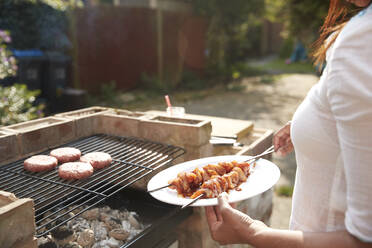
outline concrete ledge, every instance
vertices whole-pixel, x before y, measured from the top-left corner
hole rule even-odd
[[[155,141],[179,146],[183,147],[188,146],[200,146],[209,143],[211,135],[212,126],[210,121],[171,117],[157,116],[150,120],[142,120],[139,125],[139,137]]]
[[[13,193],[5,192],[7,191],[1,191],[0,189],[0,207],[2,207],[13,202],[17,200],[17,199]]]
[[[8,126],[3,129],[8,130],[12,132],[17,133],[17,140],[21,155],[24,155],[37,152],[44,150],[49,147],[53,147],[74,139],[75,139],[75,129],[73,121],[61,118],[53,117],[48,117]]]
[[[16,132],[12,132],[11,130],[7,130],[3,128],[0,128],[0,163],[9,159],[15,159],[19,157],[21,153],[19,144],[17,140],[17,136]]]
[[[72,111],[60,113],[55,115],[57,117],[65,117],[74,119],[87,116],[91,116],[97,114],[101,114],[108,111],[113,111],[111,110],[113,109],[104,107],[96,106],[92,106],[94,107],[90,107]]]
[[[5,248],[24,247],[35,248],[37,247],[34,238],[35,231],[34,210],[33,199],[18,199],[14,201],[1,207],[0,208],[0,247]]]
[[[76,134],[75,139],[92,135],[99,133],[103,133],[102,122],[101,118],[100,118],[102,114],[111,112],[114,109],[95,106],[91,107],[73,111],[61,113],[54,115],[57,117],[69,119],[74,121]]]
[[[100,121],[101,131],[106,134],[121,136],[138,136],[139,132],[139,124],[142,119],[150,119],[145,113],[139,112],[133,112],[125,110],[114,110],[111,112],[102,114],[100,117]]]

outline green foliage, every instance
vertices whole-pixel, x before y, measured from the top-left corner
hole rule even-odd
[[[0,86],[0,125],[8,125],[29,120],[43,116],[43,105],[34,105],[37,96],[40,94],[40,91],[29,91],[25,85],[17,84],[9,87],[4,87]],[[11,43],[11,39],[8,32],[0,30],[0,79],[15,75],[17,70],[16,61],[9,50],[7,48],[7,44]]]
[[[11,38],[8,31],[5,31],[0,29],[0,79],[3,79],[10,76],[14,76],[16,73],[17,67],[15,58],[13,57],[11,52],[7,49],[7,44],[11,43]]]
[[[289,22],[289,31],[294,37],[298,36],[302,36],[303,42],[307,43],[312,42],[318,37],[318,32],[327,14],[329,2],[328,1],[318,0],[317,1],[311,0],[288,0]]]
[[[289,64],[286,64],[284,59],[276,59],[261,65],[256,65],[253,67],[262,72],[262,73],[275,74],[296,73],[303,73],[312,74],[317,72],[311,62],[297,62]]]
[[[102,100],[109,101],[116,97],[118,93],[118,92],[116,88],[116,83],[115,81],[111,81],[108,83],[101,84],[100,95],[100,97]]]
[[[35,102],[36,98],[41,92],[38,90],[31,91],[27,89],[27,86],[22,84],[16,84],[9,87],[4,87],[0,86],[0,125],[8,125],[33,119],[38,118],[43,116],[43,112],[44,106],[40,104],[35,106]]]
[[[286,17],[284,14],[287,7],[287,0],[265,0],[265,18],[272,22],[282,22],[284,21]]]
[[[172,91],[177,90],[194,90],[203,89],[209,86],[209,82],[204,79],[191,71],[185,70],[182,75],[178,84],[175,84],[165,76],[165,79],[161,80],[156,76],[151,76],[145,73],[141,74],[141,79],[142,87],[147,90],[153,93],[158,94],[165,94]]]
[[[171,90],[171,84],[167,82],[164,80],[159,79],[157,76],[153,76],[149,75],[146,73],[142,73],[141,76],[141,86],[146,90],[150,91],[154,93],[162,94],[168,92],[166,91]]]
[[[208,82],[205,80],[201,78],[201,77],[190,71],[184,71],[181,79],[181,83],[180,83],[178,88],[189,90],[194,90],[203,89],[207,87],[208,87]]]
[[[279,57],[283,59],[289,58],[291,55],[293,51],[295,44],[294,39],[292,37],[288,37],[290,38],[285,39],[282,44],[279,53]]]
[[[280,196],[292,197],[293,193],[293,186],[283,185],[276,188],[276,193]]]
[[[83,5],[83,4],[82,0],[38,0],[54,8],[55,9],[63,11],[67,10],[69,8],[82,7]],[[107,0],[110,1],[112,2],[112,0]]]
[[[207,69],[207,77],[211,80],[215,81],[217,80],[223,83],[225,82],[228,83],[232,81],[236,81],[241,79],[245,77],[248,77],[260,75],[264,72],[260,69],[262,68],[254,67],[250,66],[248,63],[244,62],[236,62],[236,63],[222,67],[222,66],[218,68],[214,67],[210,68]]]
[[[42,1],[38,0],[30,1],[32,0],[0,0],[0,29],[4,29],[9,30],[12,36],[13,40],[10,48],[19,49],[37,49],[55,50],[68,48],[70,44],[66,34],[68,25],[66,13],[60,10],[65,6],[60,4],[66,1],[56,0],[46,0]]]
[[[88,92],[88,95],[85,100],[88,103],[86,104],[92,106],[95,105],[105,106],[116,107],[122,107],[123,102],[120,96],[123,93],[116,86],[116,81],[112,80],[112,81],[106,83],[102,83],[100,87],[100,91],[99,94],[89,94]]]
[[[249,64],[245,62],[241,62],[239,63],[235,63],[235,64],[231,66],[231,75],[232,79],[238,79],[244,77],[248,77],[260,75],[262,74],[262,71],[260,69],[252,67]],[[240,78],[235,78],[234,75],[237,75],[238,73],[239,77]]]
[[[266,8],[266,16],[269,20],[283,23],[285,29],[284,38],[289,38],[289,37],[302,39],[300,40],[307,45],[311,44],[318,36],[318,32],[327,14],[329,3],[329,1],[319,0],[265,0]]]
[[[208,64],[209,70],[217,72],[222,71],[224,75],[224,68],[231,65],[245,60],[248,55],[256,55],[259,50],[260,44],[262,18],[264,10],[264,1],[260,0],[234,0],[229,2],[218,0],[190,0],[196,13],[205,17],[209,20],[209,25],[207,35],[207,44]]]

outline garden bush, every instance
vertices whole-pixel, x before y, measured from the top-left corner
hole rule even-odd
[[[15,85],[7,87],[0,86],[0,125],[8,125],[29,120],[43,116],[43,112],[42,111],[44,107],[42,104],[35,104],[36,98],[40,93],[40,91],[31,91],[27,89],[26,85],[16,84]],[[8,31],[0,30],[0,80],[10,76],[14,76],[17,70],[16,61],[11,52],[8,50],[7,45],[12,41]]]
[[[41,104],[35,105],[36,97],[40,94],[40,90],[34,90],[32,91],[27,89],[26,85],[22,84],[16,84],[8,87],[4,87],[0,86],[0,125],[9,125],[30,120],[32,119],[39,118],[43,116],[43,111],[44,105]]]

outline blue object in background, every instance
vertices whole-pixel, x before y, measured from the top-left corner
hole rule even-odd
[[[289,59],[288,63],[298,62],[299,61],[303,61],[307,60],[307,52],[302,42],[298,41],[297,42],[295,46],[294,51],[292,53],[290,58]]]
[[[305,60],[307,59],[307,55],[306,50],[304,46],[301,42],[297,42],[294,50],[290,58],[292,62],[296,62],[298,61]]]
[[[18,50],[12,49],[11,51],[16,58],[29,57],[40,57],[44,56],[44,53],[40,50],[36,49],[26,50]]]
[[[46,55],[45,57],[44,52],[38,49],[28,49],[24,50],[10,49],[16,59],[18,67],[17,74],[15,77],[8,79],[8,83],[15,83],[26,84],[29,89],[33,90],[38,89],[42,90],[43,76],[43,70],[44,70]]]

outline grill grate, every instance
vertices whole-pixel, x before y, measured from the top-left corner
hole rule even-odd
[[[63,145],[78,148],[84,154],[89,152],[100,151],[109,153],[112,157],[113,161],[111,165],[105,168],[95,171],[93,175],[88,178],[80,180],[69,181],[59,178],[57,170],[36,173],[28,172],[23,169],[23,159],[0,167],[0,189],[5,191],[14,193],[18,198],[33,198],[35,206],[36,237],[43,236],[90,208],[102,202],[109,197],[125,188],[161,167],[170,163],[176,158],[184,154],[185,150],[179,147],[173,146],[132,137],[120,137],[101,134],[88,137]],[[83,206],[85,207],[73,217],[70,212]],[[47,150],[39,154],[49,154],[50,150]]]

